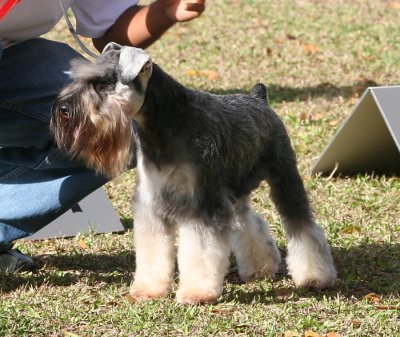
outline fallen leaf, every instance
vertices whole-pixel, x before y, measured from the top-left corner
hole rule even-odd
[[[358,89],[356,88],[355,88],[350,96],[350,99],[358,99],[360,97],[360,93]],[[361,88],[361,90],[364,90],[364,88]]]
[[[349,226],[345,228],[340,231],[341,234],[350,234],[361,233],[361,227],[359,226]]]
[[[308,113],[303,111],[304,112],[300,112],[299,116],[299,120],[301,121],[305,121],[308,120]]]
[[[391,9],[400,9],[400,3],[395,1],[390,1],[387,3],[387,7]]]
[[[359,78],[359,83],[365,87],[378,86],[378,83],[375,81],[364,76],[365,75],[360,75]]]
[[[218,76],[217,72],[210,70],[200,70],[198,71],[193,69],[189,69],[186,74],[190,77],[199,77],[208,78],[208,80],[214,80],[218,78]]]
[[[110,301],[105,304],[108,306],[114,306],[112,307],[117,306],[120,304],[116,301]]]
[[[324,114],[322,113],[318,113],[312,116],[313,121],[314,120],[317,121],[321,120],[324,116]]]
[[[272,54],[272,49],[268,47],[269,48],[264,48],[263,51],[264,56],[271,56]]]
[[[284,333],[284,337],[300,337],[300,334],[298,332],[292,331],[285,331]]]
[[[333,127],[334,126],[338,125],[339,123],[339,121],[337,120],[331,120],[328,124],[328,125]]]
[[[198,76],[198,72],[197,71],[193,69],[189,69],[187,72],[187,76],[191,77],[195,77]]]
[[[304,337],[321,337],[321,335],[317,333],[310,330],[306,331],[305,330]]]
[[[368,302],[379,303],[380,301],[380,296],[375,293],[370,293],[366,295],[362,298],[365,300],[370,301]]]
[[[318,49],[315,45],[311,44],[305,44],[303,47],[306,52],[306,53],[311,54],[317,53]]]
[[[335,332],[328,332],[326,336],[327,337],[341,337]]]
[[[361,95],[368,87],[372,87],[379,86],[379,84],[375,81],[364,76],[365,75],[361,75],[360,74],[358,83],[352,88],[352,92],[350,96],[351,99],[358,99]]]
[[[364,84],[368,82],[368,80],[364,75],[360,75],[359,78],[359,82],[362,84]]]
[[[85,250],[89,247],[87,245],[86,243],[83,239],[79,239],[79,240],[78,244],[80,249]]]
[[[208,80],[215,80],[219,77],[218,76],[217,72],[213,71],[209,71],[208,74]]]
[[[361,55],[361,59],[362,58],[367,61],[372,62],[376,61],[377,59],[377,57],[372,55]]]
[[[198,71],[198,75],[201,77],[207,77],[208,71],[203,70],[199,70],[201,71]]]
[[[137,299],[133,296],[131,294],[127,294],[123,296],[125,297],[124,298],[130,303],[136,303],[137,301]]]

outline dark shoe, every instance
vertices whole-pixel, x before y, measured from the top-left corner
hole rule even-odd
[[[15,249],[9,249],[6,251],[0,252],[0,272],[12,273],[22,271],[31,271],[35,269],[37,265],[31,258],[27,256],[22,254],[19,250]]]

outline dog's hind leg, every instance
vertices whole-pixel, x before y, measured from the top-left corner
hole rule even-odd
[[[291,147],[289,139],[285,138],[276,151],[276,160],[267,166],[268,173],[267,178],[271,191],[271,196],[282,218],[288,239],[288,249],[287,264],[288,270],[296,286],[305,287],[317,288],[321,289],[333,286],[336,279],[336,272],[330,250],[326,239],[323,230],[315,223],[304,186],[301,178],[297,169],[295,155]]]
[[[171,289],[173,279],[173,275],[175,260],[175,249],[174,245],[176,236],[175,230],[175,226],[163,223],[160,219],[152,214],[151,210],[147,209],[145,205],[140,205],[135,208],[134,223],[134,239],[136,251],[136,265],[135,278],[130,291],[133,296],[139,299],[149,299],[162,297],[167,295]]]
[[[179,226],[178,262],[180,275],[180,283],[177,292],[177,302],[190,304],[201,303],[212,303],[216,301],[221,294],[223,289],[223,283],[229,264],[230,249],[228,235],[225,230],[221,232],[200,220],[183,224]]]
[[[230,238],[231,246],[237,261],[240,278],[245,282],[261,278],[267,276],[273,278],[279,269],[281,260],[280,254],[275,242],[270,233],[268,225],[262,218],[251,209],[250,202],[250,195],[242,198],[236,203],[234,228],[231,233]]]

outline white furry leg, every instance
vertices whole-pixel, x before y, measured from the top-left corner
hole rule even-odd
[[[240,277],[244,282],[262,278],[266,276],[273,278],[279,269],[281,259],[280,254],[275,242],[270,233],[268,225],[265,221],[250,208],[249,203],[249,197],[238,202],[236,209],[237,222],[234,229],[231,233],[230,240],[233,251],[237,261]]]
[[[138,299],[147,299],[163,297],[167,295],[171,289],[172,284],[175,259],[174,240],[175,242],[175,230],[174,226],[162,222],[144,207],[138,207],[135,213],[134,232],[134,239],[136,250],[136,265],[135,278],[130,290],[131,294]]]
[[[191,222],[180,226],[179,231],[178,261],[180,276],[180,284],[177,293],[177,301],[180,303],[186,303],[190,304],[199,303],[214,303],[222,293],[224,277],[228,269],[230,250],[227,233],[215,233],[213,229],[201,223],[195,223]]]
[[[298,287],[306,287],[322,289],[330,287],[334,285],[336,278],[336,271],[328,244],[323,231],[317,224],[303,227],[302,231],[292,235],[289,237],[287,263],[289,273],[292,277],[294,284]]]

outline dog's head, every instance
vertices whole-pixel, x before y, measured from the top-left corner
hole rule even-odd
[[[64,88],[53,105],[50,126],[56,142],[59,147],[72,155],[84,161],[85,165],[95,170],[110,177],[114,177],[123,172],[126,168],[130,161],[134,137],[132,129],[132,119],[139,119],[139,111],[145,99],[147,87],[152,71],[152,63],[150,57],[143,50],[131,47],[122,47],[114,42],[107,45],[102,54],[93,63],[83,60],[73,60],[72,65],[72,82]]]

